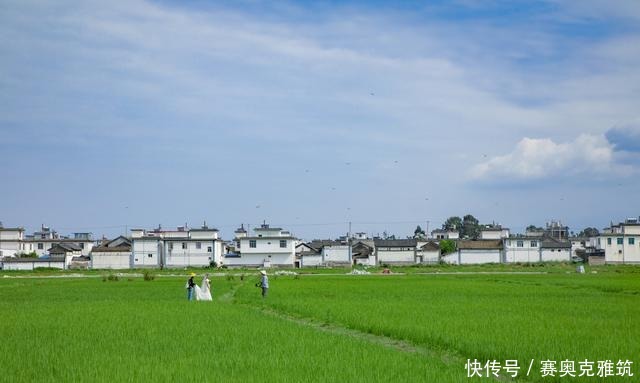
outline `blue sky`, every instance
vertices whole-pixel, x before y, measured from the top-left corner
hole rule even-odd
[[[86,231],[112,236],[134,226],[142,227],[210,224],[219,227],[227,239],[240,223],[255,225],[263,220],[286,227],[301,238],[333,237],[344,233],[350,220],[355,231],[409,235],[418,223],[434,229],[450,215],[474,214],[482,222],[499,222],[519,232],[529,224],[539,225],[558,218],[576,230],[639,215],[640,169],[640,3],[633,1],[555,1],[521,2],[467,0],[450,2],[216,2],[196,1],[58,2],[6,1],[0,8],[0,151],[4,159],[0,172],[0,220],[7,226],[21,225],[31,230],[44,223],[64,232]]]

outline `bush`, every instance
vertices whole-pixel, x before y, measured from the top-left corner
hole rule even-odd
[[[143,279],[146,281],[153,281],[155,278],[155,274],[153,274],[151,270],[144,270],[143,273]]]
[[[112,273],[107,274],[109,275],[103,275],[102,279],[104,282],[109,281],[119,281],[120,277],[116,274]]]
[[[37,252],[33,251],[29,253],[23,253],[17,254],[17,257],[22,258],[38,258]]]
[[[245,275],[246,274],[241,274],[240,276],[240,280],[243,281],[244,281]]]
[[[226,280],[229,281],[233,281],[235,279],[234,275],[230,274],[226,274]]]

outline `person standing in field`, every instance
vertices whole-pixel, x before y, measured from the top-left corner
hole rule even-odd
[[[187,283],[187,292],[188,300],[191,301],[193,300],[193,294],[195,285],[194,278],[196,274],[195,273],[191,273]]]
[[[260,286],[262,290],[262,297],[265,298],[266,298],[269,286],[269,283],[266,271],[262,270],[260,271],[261,277],[261,279]]]

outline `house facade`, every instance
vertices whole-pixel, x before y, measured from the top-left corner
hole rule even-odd
[[[90,267],[93,269],[128,269],[132,267],[131,263],[132,259],[131,244],[131,240],[123,236],[121,236],[109,241],[105,241],[101,244],[93,248],[90,257]]]
[[[374,239],[375,251],[375,256],[378,265],[409,265],[417,263],[416,254],[416,249],[417,239]]]
[[[236,230],[236,252],[232,254],[225,254],[224,260],[224,264],[230,267],[293,267],[295,260],[295,252],[296,238],[292,236],[290,232],[276,227],[271,227],[264,222],[260,227],[254,229],[254,233],[250,236],[242,227],[242,230]]]
[[[535,263],[541,261],[541,254],[540,250],[542,237],[539,236],[515,235],[504,240],[504,263]]]
[[[223,241],[219,238],[218,229],[210,228],[205,225],[197,229],[190,229],[185,226],[177,228],[177,230],[164,230],[160,228],[149,231],[142,229],[132,229],[131,234],[131,258],[131,266],[135,268],[154,267],[207,267],[213,262],[219,263],[222,258]]]
[[[458,247],[457,252],[447,256],[445,260],[447,262],[457,264],[472,264],[495,263],[501,263],[503,258],[503,240],[460,240],[458,243]],[[457,255],[457,258],[453,255]]]
[[[597,237],[596,246],[599,249],[604,250],[606,263],[615,264],[640,264],[640,219],[634,218],[628,218],[625,221],[615,225],[612,224],[609,228],[604,229],[602,234]]]
[[[24,245],[24,229],[20,227],[10,228],[4,228],[0,223],[0,260],[3,257],[14,257],[18,254],[24,252],[28,252],[23,249]]]

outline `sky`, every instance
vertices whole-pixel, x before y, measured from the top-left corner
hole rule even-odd
[[[215,226],[227,240],[241,223],[253,227],[264,221],[284,228],[303,239],[338,237],[349,230],[377,234],[411,235],[417,224],[430,230],[441,226],[448,216],[472,214],[483,223],[499,223],[521,233],[527,225],[559,220],[577,232],[588,226],[600,228],[640,214],[640,1],[439,1],[417,2],[352,1],[55,1],[4,0],[0,7],[0,220],[5,227],[22,226],[30,232],[46,224],[62,233],[93,232],[95,237],[120,235],[133,227]]]

